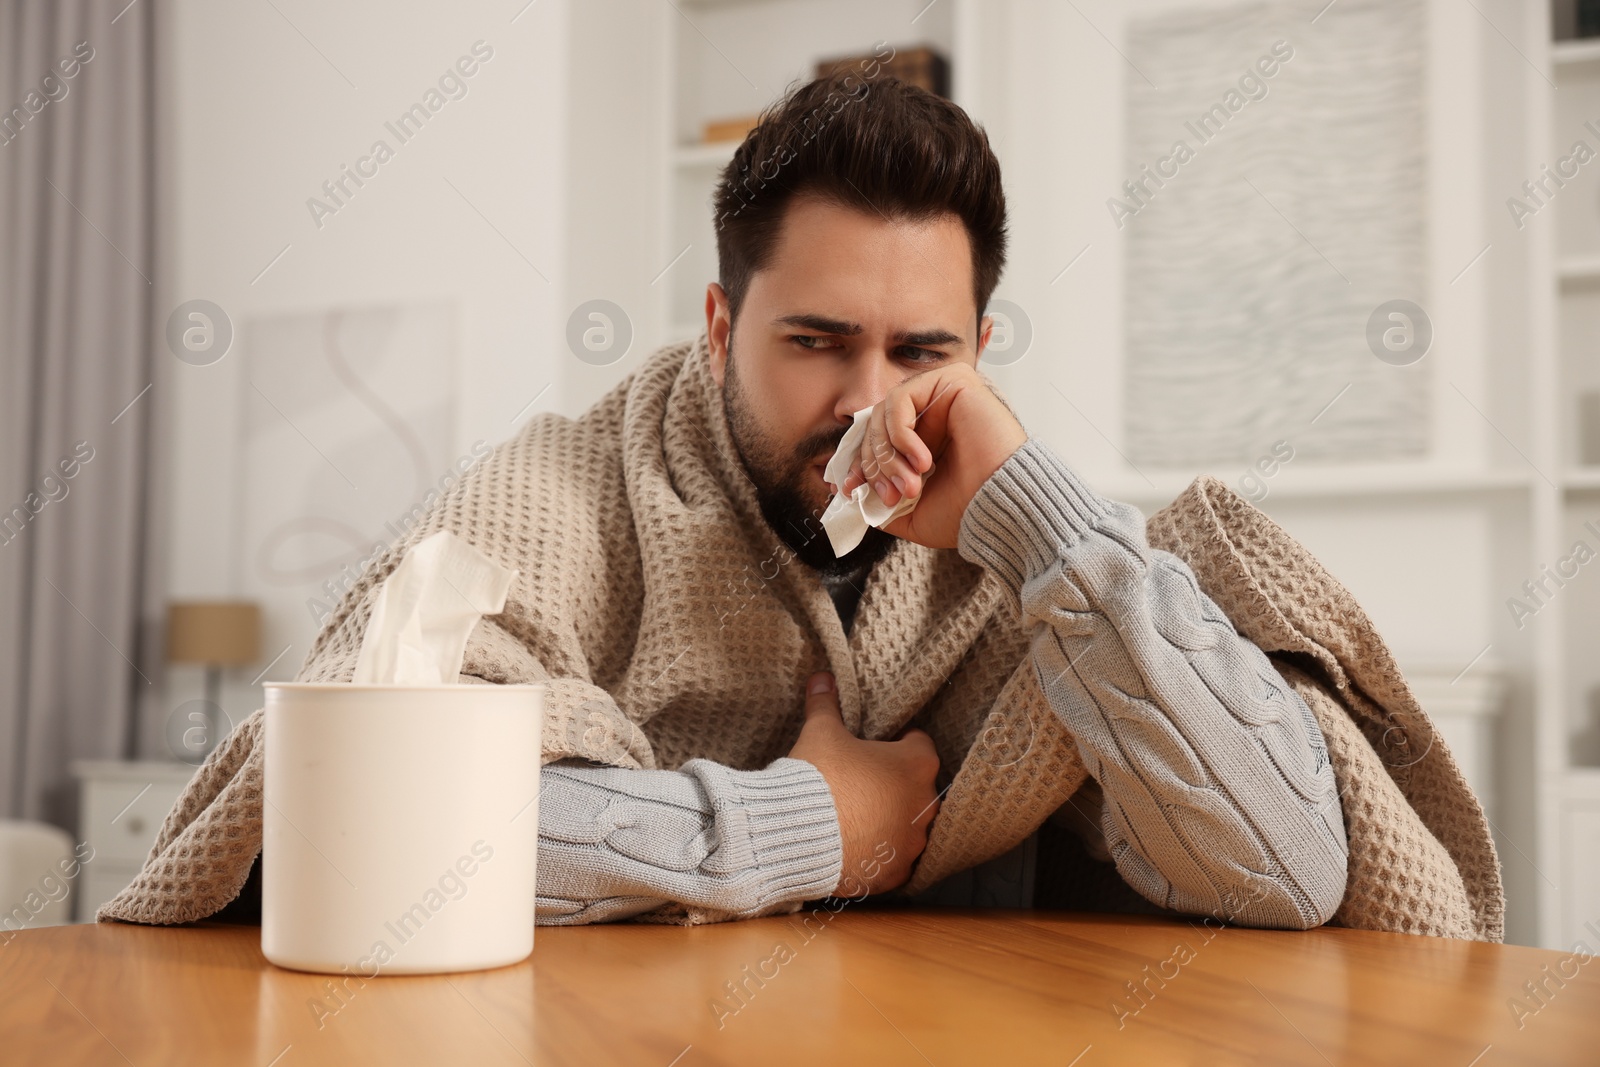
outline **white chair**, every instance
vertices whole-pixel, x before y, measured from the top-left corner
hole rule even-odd
[[[74,872],[73,838],[59,828],[38,822],[0,820],[0,940],[12,931],[64,924],[71,921],[71,889],[73,881],[64,872]]]

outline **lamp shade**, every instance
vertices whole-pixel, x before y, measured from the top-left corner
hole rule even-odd
[[[173,602],[168,604],[167,625],[167,658],[168,662],[234,666],[255,662],[259,657],[260,635],[260,607],[252,602]]]

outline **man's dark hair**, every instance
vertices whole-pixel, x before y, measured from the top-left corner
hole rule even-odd
[[[768,109],[734,154],[718,183],[714,198],[720,281],[736,317],[752,275],[769,263],[787,206],[797,194],[817,195],[851,208],[893,219],[925,220],[952,212],[963,222],[971,247],[975,304],[981,316],[1004,268],[1006,240],[1005,206],[999,165],[985,133],[953,102],[889,76],[856,71],[837,73],[800,86]]]

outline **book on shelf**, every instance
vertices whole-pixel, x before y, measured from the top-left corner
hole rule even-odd
[[[759,121],[759,115],[747,115],[706,121],[702,128],[701,143],[707,144],[742,141],[749,132]]]

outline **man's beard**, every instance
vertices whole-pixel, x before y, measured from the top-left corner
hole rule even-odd
[[[792,550],[801,562],[826,576],[850,575],[870,568],[885,557],[897,539],[877,528],[868,528],[859,546],[842,557],[836,557],[820,521],[823,509],[808,505],[805,487],[813,482],[812,466],[819,457],[832,454],[848,428],[841,427],[807,436],[785,455],[765,437],[740,388],[730,344],[723,391],[725,415],[736,450],[755,487],[762,516],[774,533]]]

